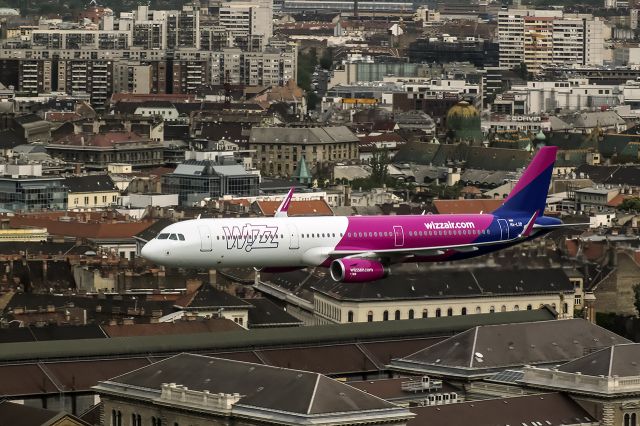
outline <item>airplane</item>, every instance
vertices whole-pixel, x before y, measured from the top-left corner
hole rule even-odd
[[[500,207],[491,213],[469,214],[432,214],[424,215],[289,217],[287,213],[293,196],[293,187],[276,211],[274,217],[196,219],[179,222],[168,226],[142,248],[141,255],[150,261],[163,266],[190,268],[254,267],[258,271],[281,272],[311,267],[327,267],[334,281],[350,283],[374,281],[388,276],[392,265],[409,262],[429,262],[466,259],[498,250],[538,237],[558,228],[576,224],[565,224],[557,218],[544,216],[544,210],[558,148],[549,146],[540,149]]]

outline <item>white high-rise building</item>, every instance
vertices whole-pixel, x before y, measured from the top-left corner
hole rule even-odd
[[[258,37],[262,39],[262,44],[266,45],[268,41],[273,35],[273,5],[272,1],[266,0],[259,0],[255,1],[230,1],[222,3],[219,10],[219,25],[229,31],[233,37]]]
[[[538,72],[543,66],[553,64],[602,65],[604,53],[604,41],[607,36],[607,30],[603,21],[590,15],[581,14],[565,15],[560,11],[517,9],[510,9],[499,13],[498,22],[498,34],[500,62],[501,67],[514,68],[524,63],[530,72]]]

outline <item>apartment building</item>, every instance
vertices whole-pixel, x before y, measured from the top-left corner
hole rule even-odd
[[[239,1],[232,1],[223,3],[219,10],[219,25],[223,28],[235,39],[239,37],[243,38],[256,36],[262,39],[262,45],[266,45],[268,40],[273,34],[273,26],[271,17],[273,16],[273,6],[271,1],[260,0],[255,2]]]
[[[226,82],[235,84],[284,86],[288,81],[296,78],[297,68],[297,48],[295,43],[289,43],[282,47],[268,47],[261,51],[246,51],[236,48],[224,49],[220,51],[202,51],[195,49],[179,49],[172,52],[159,50],[106,50],[94,49],[78,50],[52,49],[0,49],[0,58],[7,71],[14,70],[17,75],[6,78],[17,82],[17,90],[34,94],[57,92],[89,96],[94,107],[101,110],[111,93],[119,91],[133,93],[193,93],[199,87],[206,84],[218,85]],[[171,69],[172,81],[167,80],[167,69]]]
[[[16,86],[16,90],[33,94],[59,92],[88,97],[95,109],[102,110],[111,92],[144,93],[192,93],[204,85],[237,84],[271,86],[282,86],[297,77],[297,44],[277,40],[269,41],[273,33],[271,3],[263,1],[252,3],[241,1],[223,3],[215,17],[202,12],[197,6],[188,5],[179,10],[150,10],[148,6],[140,6],[134,11],[121,13],[116,20],[112,14],[102,16],[99,28],[55,21],[44,21],[23,40],[9,40],[0,46],[0,83]],[[206,17],[204,26],[200,24],[202,16]]]
[[[512,115],[536,115],[553,112],[559,109],[564,110],[580,110],[615,106],[625,103],[625,85],[605,84],[591,84],[587,78],[573,78],[573,79],[549,81],[530,81],[525,84],[515,85],[508,91],[497,96],[492,106],[493,112]]]
[[[498,13],[498,34],[500,63],[501,67],[510,68],[519,67],[522,63],[526,64],[528,71],[539,72],[543,66],[553,64],[602,65],[604,58],[604,41],[607,37],[606,27],[601,19],[587,14],[565,14],[561,11],[551,10],[510,9]]]

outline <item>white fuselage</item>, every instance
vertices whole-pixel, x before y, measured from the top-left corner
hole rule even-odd
[[[270,267],[287,267],[320,265],[326,259],[329,252],[337,245],[347,228],[348,219],[344,217],[330,217],[242,218],[200,219],[181,222],[168,226],[157,237],[146,244],[143,249],[143,256],[159,264],[170,266],[191,267],[216,267],[233,266]],[[161,238],[163,234],[183,236],[185,240],[177,239]]]

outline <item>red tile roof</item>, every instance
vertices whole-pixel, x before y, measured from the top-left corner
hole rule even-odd
[[[395,132],[385,132],[385,133],[374,135],[357,136],[361,144],[365,144],[379,142],[389,142],[404,143],[407,141]]]
[[[109,132],[102,134],[71,134],[54,142],[58,144],[77,146],[86,146],[109,147],[117,144],[121,144],[151,141],[148,137],[132,132]]]
[[[51,122],[65,122],[74,121],[82,118],[79,113],[73,112],[66,112],[50,111],[45,112],[45,120]]]
[[[610,200],[607,204],[607,206],[612,207],[618,207],[624,200],[629,198],[633,198],[633,196],[632,195],[622,194],[618,194]]]
[[[499,207],[503,202],[503,200],[483,199],[464,199],[462,200],[434,200],[433,203],[438,214],[476,214],[481,212],[490,213]]]
[[[154,221],[126,221],[122,215],[106,214],[99,212],[84,212],[80,213],[70,212],[46,212],[48,213],[21,214],[10,217],[9,223],[11,228],[34,227],[46,227],[50,235],[76,237],[106,239],[130,238],[153,225]]]
[[[325,200],[300,200],[298,201],[292,201],[289,208],[288,213],[291,216],[326,216],[333,215],[333,212]],[[265,216],[273,216],[281,203],[281,201],[257,201],[256,203],[261,213]]]

